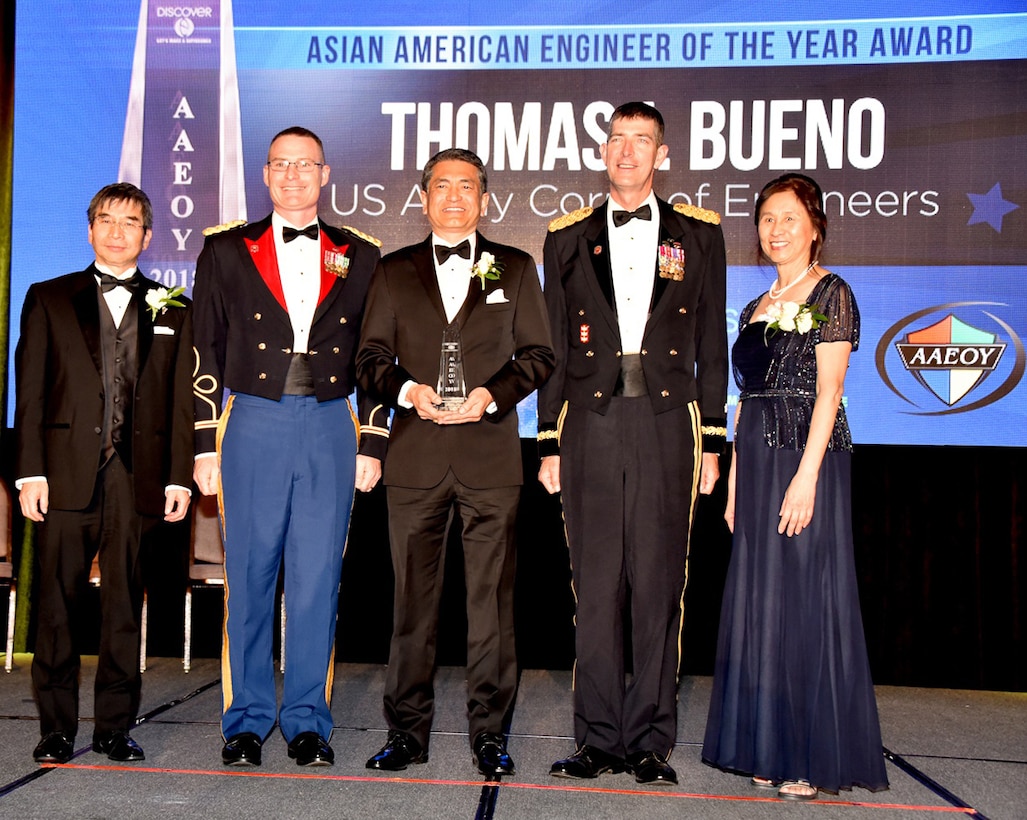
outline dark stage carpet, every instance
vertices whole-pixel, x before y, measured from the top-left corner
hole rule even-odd
[[[822,796],[811,804],[788,803],[754,790],[746,779],[708,768],[699,759],[711,679],[688,677],[681,681],[679,738],[672,760],[681,781],[677,787],[639,787],[629,774],[611,775],[583,782],[554,779],[547,774],[552,760],[571,754],[571,673],[524,670],[509,745],[518,773],[497,784],[485,783],[473,767],[465,733],[463,669],[441,668],[437,678],[437,711],[429,761],[392,776],[367,771],[363,764],[385,741],[380,705],[385,667],[341,663],[336,670],[333,696],[335,767],[309,770],[298,767],[287,756],[284,740],[276,733],[265,743],[263,767],[231,770],[221,765],[219,664],[213,659],[197,659],[188,675],[177,658],[151,658],[144,678],[142,723],[132,732],[148,756],[142,764],[116,764],[91,751],[93,658],[84,659],[81,719],[75,757],[64,767],[39,767],[30,756],[39,734],[29,677],[30,656],[18,655],[13,672],[0,677],[0,817],[21,818],[507,818],[604,820],[608,818],[810,818],[814,820],[966,817],[1020,820],[1027,818],[1027,694],[879,687],[877,691],[891,788],[875,795],[861,790]]]

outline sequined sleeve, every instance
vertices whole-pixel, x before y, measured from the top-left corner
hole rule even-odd
[[[820,327],[820,341],[825,342],[850,341],[854,351],[858,348],[860,332],[860,316],[858,307],[851,289],[847,283],[839,277],[833,276],[826,285],[822,298],[821,312],[827,317],[827,322]]]

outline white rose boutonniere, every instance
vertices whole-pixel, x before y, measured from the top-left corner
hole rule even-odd
[[[162,314],[166,311],[168,307],[185,307],[185,304],[176,298],[184,294],[185,288],[180,286],[169,290],[166,286],[147,290],[145,297],[145,301],[150,311],[152,321],[156,320],[158,314]]]
[[[797,333],[803,335],[816,328],[822,323],[827,321],[827,317],[821,313],[819,306],[788,301],[790,302],[775,302],[769,305],[766,312],[756,317],[754,321],[766,322],[765,335],[771,335],[780,331]]]
[[[484,290],[486,280],[499,280],[502,272],[502,263],[498,262],[492,253],[483,252],[476,263],[471,268],[471,273],[472,277],[476,277],[480,279],[482,291]]]

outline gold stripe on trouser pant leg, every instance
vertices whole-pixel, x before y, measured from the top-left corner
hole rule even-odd
[[[691,504],[689,512],[688,532],[686,534],[686,546],[684,576],[684,583],[679,604],[679,627],[677,641],[677,666],[676,677],[679,678],[683,653],[682,641],[684,618],[684,599],[688,581],[688,571],[691,534],[697,502],[697,497],[702,465],[702,449],[701,418],[697,402],[693,401],[688,405],[693,441],[693,472],[690,492]]]
[[[329,658],[325,677],[326,683],[324,695],[326,704],[330,709],[334,678],[334,671],[336,651],[336,642],[333,640],[332,649]],[[354,432],[357,441],[358,453],[359,455],[360,426],[359,419],[355,412],[348,398],[346,401],[350,416],[354,426]],[[344,543],[343,552],[344,557],[348,546],[349,528],[347,528],[347,537]],[[354,493],[350,511],[349,521],[352,522],[352,512],[356,497]],[[340,582],[340,598],[341,596],[341,580]]]
[[[568,410],[569,403],[565,401],[558,416],[557,425],[557,436],[558,448],[562,439],[562,435],[565,421]],[[576,629],[576,615],[578,600],[575,586],[573,578],[573,566],[571,565],[571,573],[570,586],[574,603],[575,614],[572,617],[572,622]],[[561,503],[561,516],[564,528],[565,544],[569,547],[570,540],[566,524],[566,519]],[[576,656],[572,665],[572,692],[576,687],[577,657]]]
[[[231,704],[233,699],[232,678],[229,657],[229,640],[227,624],[230,591],[227,572],[223,572],[224,576],[224,591],[223,638],[221,658],[223,701],[223,711],[227,711]],[[216,436],[216,452],[219,465],[221,457],[223,439],[234,401],[234,395],[230,395],[218,424]],[[217,494],[219,513],[221,524],[223,545],[225,541],[226,527],[223,488],[219,468],[218,477],[218,490]]]

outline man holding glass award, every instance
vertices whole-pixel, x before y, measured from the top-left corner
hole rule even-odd
[[[370,394],[396,408],[384,470],[389,509],[391,551],[395,576],[394,624],[384,702],[389,741],[366,767],[393,772],[427,760],[434,704],[432,679],[447,530],[450,520],[462,528],[468,619],[467,709],[474,764],[488,778],[515,773],[503,733],[518,683],[513,621],[514,527],[523,474],[516,405],[549,377],[555,361],[535,262],[524,251],[490,242],[476,230],[488,204],[487,175],[479,158],[469,150],[449,149],[436,154],[423,169],[420,197],[433,233],[423,241],[385,256],[371,282],[357,358],[358,380]]]

